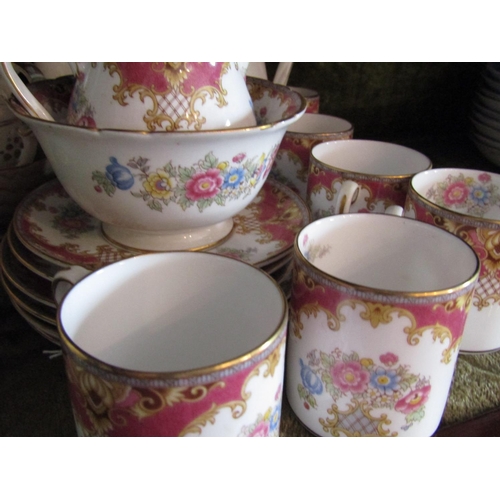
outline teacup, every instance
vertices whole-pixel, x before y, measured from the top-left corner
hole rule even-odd
[[[500,175],[483,171],[455,168],[441,168],[418,174],[411,180],[405,207],[405,216],[427,222],[459,236],[475,250],[481,261],[481,269],[479,281],[476,287],[461,346],[461,352],[481,353],[500,349],[500,254],[499,250],[500,234]]]
[[[294,263],[286,369],[286,391],[291,407],[301,422],[315,434],[325,436],[431,436],[438,427],[448,396],[464,326],[479,272],[479,261],[474,251],[458,237],[423,222],[390,215],[361,213],[331,216],[311,223],[298,234],[294,249]]]
[[[140,255],[114,263],[90,274],[80,267],[59,272],[54,279],[55,297],[59,300],[63,296],[58,313],[58,324],[77,430],[80,436],[278,436],[279,432],[288,310],[286,299],[276,282],[261,270],[231,258],[196,252],[167,252]],[[76,283],[64,296],[65,279]]]
[[[314,146],[311,152],[311,157],[307,188],[307,201],[314,219],[336,214],[352,212],[361,212],[384,213],[392,205],[403,206],[411,177],[417,173],[432,168],[432,164],[428,157],[417,151],[401,145],[378,141],[354,139],[349,141],[339,141],[327,142]]]
[[[317,144],[329,141],[351,139],[353,135],[353,125],[347,120],[329,115],[307,113],[288,128],[281,143],[270,174],[275,179],[289,186],[306,201],[308,175],[311,150]]]
[[[307,88],[301,87],[297,87],[289,86],[289,88],[297,92],[305,98],[306,102],[306,113],[314,114],[319,113],[320,101],[320,97],[319,93],[315,90]]]

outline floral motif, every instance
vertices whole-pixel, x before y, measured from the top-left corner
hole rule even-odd
[[[370,376],[367,370],[366,371],[358,361],[349,361],[345,362],[337,362],[331,367],[330,374],[333,383],[343,392],[361,393],[365,391]]]
[[[76,204],[68,204],[62,206],[54,216],[52,220],[52,227],[57,230],[68,239],[77,239],[80,235],[94,231],[94,222],[93,218]]]
[[[303,252],[304,256],[309,262],[314,263],[315,260],[322,257],[330,252],[332,246],[328,245],[315,244],[313,240],[309,241],[309,237],[307,234],[304,236],[303,243],[304,248]]]
[[[110,163],[104,171],[96,170],[92,173],[92,180],[96,183],[95,188],[98,193],[104,192],[111,198],[117,190],[130,190],[134,186],[136,179],[142,182],[142,189],[130,192],[133,196],[144,200],[151,209],[162,212],[162,208],[170,203],[177,203],[184,211],[196,204],[200,212],[214,203],[223,207],[228,201],[249,195],[253,187],[262,177],[266,178],[275,153],[267,155],[263,154],[258,158],[249,159],[244,152],[234,156],[231,161],[221,161],[210,152],[196,164],[190,167],[174,166],[171,162],[151,172],[148,158],[139,157],[130,159],[126,165],[122,165],[115,157],[110,157]]]
[[[424,405],[428,399],[431,388],[430,385],[428,385],[412,391],[407,395],[398,401],[395,406],[395,409],[402,412],[406,414],[410,414]]]
[[[408,365],[398,364],[398,356],[391,352],[385,353],[379,357],[383,365],[375,364],[371,358],[360,358],[357,352],[346,354],[337,348],[330,353],[314,350],[307,354],[307,363],[300,359],[301,375],[301,381],[298,385],[298,394],[304,401],[305,408],[317,408],[316,395],[322,394],[323,388],[332,398],[336,409],[339,402],[347,397],[356,408],[360,407],[373,409],[386,408],[405,414],[405,429],[422,419],[425,414],[425,404],[428,399],[431,388],[430,381],[424,377],[410,373]]]
[[[255,422],[247,426],[243,426],[239,434],[239,437],[275,437],[279,436],[279,426],[281,415],[281,403],[279,403],[273,408],[269,408],[264,415],[259,414]]]
[[[438,182],[427,191],[426,197],[432,201],[446,208],[463,211],[464,213],[476,216],[483,216],[491,207],[500,205],[500,194],[497,186],[493,183],[490,175],[486,173],[479,174],[476,179],[471,176],[466,176],[463,172],[456,175],[449,174],[444,181]]]

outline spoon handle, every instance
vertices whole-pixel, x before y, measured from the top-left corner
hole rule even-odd
[[[32,94],[15,71],[11,62],[2,62],[0,66],[0,73],[9,89],[18,100],[30,116],[43,119],[49,121],[54,121],[53,117],[49,113]]]
[[[273,83],[283,85],[287,85],[290,74],[292,68],[293,62],[280,62],[276,71],[273,81]]]

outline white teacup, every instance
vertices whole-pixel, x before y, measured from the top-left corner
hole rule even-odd
[[[310,169],[307,184],[307,201],[314,219],[336,214],[361,212],[384,213],[391,205],[403,206],[411,177],[418,172],[433,168],[428,157],[417,151],[400,145],[378,141],[355,139],[349,141],[337,141],[327,142],[314,146],[311,152]]]
[[[324,436],[431,436],[437,428],[445,407],[468,311],[479,272],[479,261],[473,250],[456,236],[419,221],[382,214],[346,214],[323,218],[308,225],[296,236],[286,371],[287,398],[295,414],[313,433]]]
[[[278,436],[280,419],[288,309],[284,294],[274,280],[261,270],[231,258],[198,252],[167,252],[137,256],[109,265],[81,279],[64,295],[58,311],[58,323],[78,435],[93,436]],[[75,282],[89,272],[79,267],[57,273],[54,282],[56,297],[60,301],[66,279]]]
[[[417,174],[411,181],[405,207],[405,216],[433,224],[460,237],[475,250],[481,261],[481,271],[479,281],[475,291],[461,346],[461,352],[477,353],[500,350],[500,174],[481,171],[455,168],[441,168]]]

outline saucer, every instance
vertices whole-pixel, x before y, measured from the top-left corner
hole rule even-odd
[[[16,235],[11,225],[10,225],[5,236],[7,243],[14,258],[31,271],[43,278],[52,281],[56,273],[68,267],[66,266],[58,265],[53,263],[47,259],[43,258],[32,252],[26,247],[21,242]]]
[[[15,259],[11,252],[6,240],[4,239],[0,245],[0,267],[7,282],[25,295],[38,302],[46,306],[54,308],[56,307],[55,303],[53,299],[51,283],[47,280],[32,272]]]
[[[59,334],[56,327],[49,324],[35,317],[26,311],[21,308],[16,302],[12,302],[13,306],[16,310],[26,321],[33,329],[43,337],[55,344],[60,346]]]
[[[36,189],[23,199],[17,208],[12,223],[13,229],[21,244],[33,253],[57,265],[78,265],[93,270],[116,261],[141,253],[121,246],[106,239],[102,231],[100,221],[89,215],[70,198],[57,179],[53,179]],[[296,235],[310,220],[310,211],[300,197],[289,188],[274,180],[268,179],[258,195],[244,210],[234,217],[234,226],[231,234],[222,244],[209,250],[209,252],[232,257],[261,268],[282,258],[292,248]]]
[[[39,302],[24,294],[9,283],[1,270],[0,272],[0,282],[3,286],[12,303],[16,303],[19,307],[34,317],[52,325],[55,327],[57,323],[56,316],[56,309]]]

